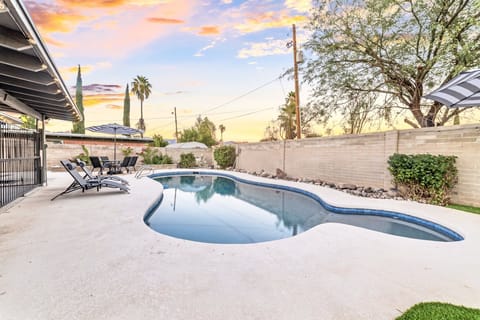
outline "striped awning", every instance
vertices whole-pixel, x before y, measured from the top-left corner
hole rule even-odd
[[[437,101],[449,107],[463,107],[480,106],[480,69],[475,69],[460,73],[457,77],[454,78],[444,85],[429,94],[425,96],[425,98]]]
[[[107,124],[95,126],[87,127],[86,129],[93,132],[97,132],[111,134],[115,134],[132,135],[137,134],[142,132],[143,131],[139,130],[129,127],[114,123],[110,124]]]

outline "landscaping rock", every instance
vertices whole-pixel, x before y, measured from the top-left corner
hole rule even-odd
[[[343,183],[338,185],[338,188],[343,190],[344,189],[352,190],[356,190],[357,188],[358,187],[352,184],[349,184]]]
[[[281,169],[277,168],[276,171],[276,176],[280,179],[285,179],[287,176],[287,174],[283,171]]]

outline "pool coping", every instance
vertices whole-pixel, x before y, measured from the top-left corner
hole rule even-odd
[[[158,177],[168,176],[191,175],[206,175],[226,177],[239,182],[264,187],[268,187],[302,194],[314,200],[327,210],[337,214],[350,215],[360,215],[377,216],[395,219],[421,226],[447,237],[452,241],[464,241],[464,237],[455,231],[438,223],[422,218],[414,216],[410,214],[394,211],[379,209],[373,209],[354,207],[335,206],[331,204],[316,193],[306,190],[300,186],[291,186],[285,185],[283,180],[276,180],[263,178],[257,179],[252,178],[240,177],[236,174],[229,171],[225,171],[198,169],[191,170],[187,169],[179,170],[171,169],[167,172],[161,172],[152,174],[147,177],[154,179]],[[160,204],[162,199],[158,199],[149,209],[145,215],[144,220],[151,214],[155,207]],[[257,178],[256,176],[250,176]]]

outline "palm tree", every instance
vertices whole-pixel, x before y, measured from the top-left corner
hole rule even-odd
[[[137,96],[141,103],[141,115],[137,127],[144,132],[145,132],[146,128],[143,116],[143,101],[149,98],[151,91],[152,86],[149,82],[147,78],[143,76],[137,76],[133,81],[131,85],[132,85],[132,87],[131,92]],[[141,136],[143,139],[143,134],[142,132]]]
[[[219,128],[221,135],[221,140],[223,143],[223,134],[226,129],[226,128],[222,123],[221,125],[220,123]]]
[[[296,113],[295,96],[295,92],[289,92],[285,105],[280,109],[281,113],[278,117],[280,124],[280,131],[281,136],[285,139],[294,139],[296,135],[296,130],[294,122],[295,117]]]

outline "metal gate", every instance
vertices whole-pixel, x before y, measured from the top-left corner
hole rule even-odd
[[[24,195],[36,187],[42,184],[41,149],[41,144],[42,134],[36,131],[20,128],[14,125],[5,124],[0,122],[0,208],[16,199]]]

